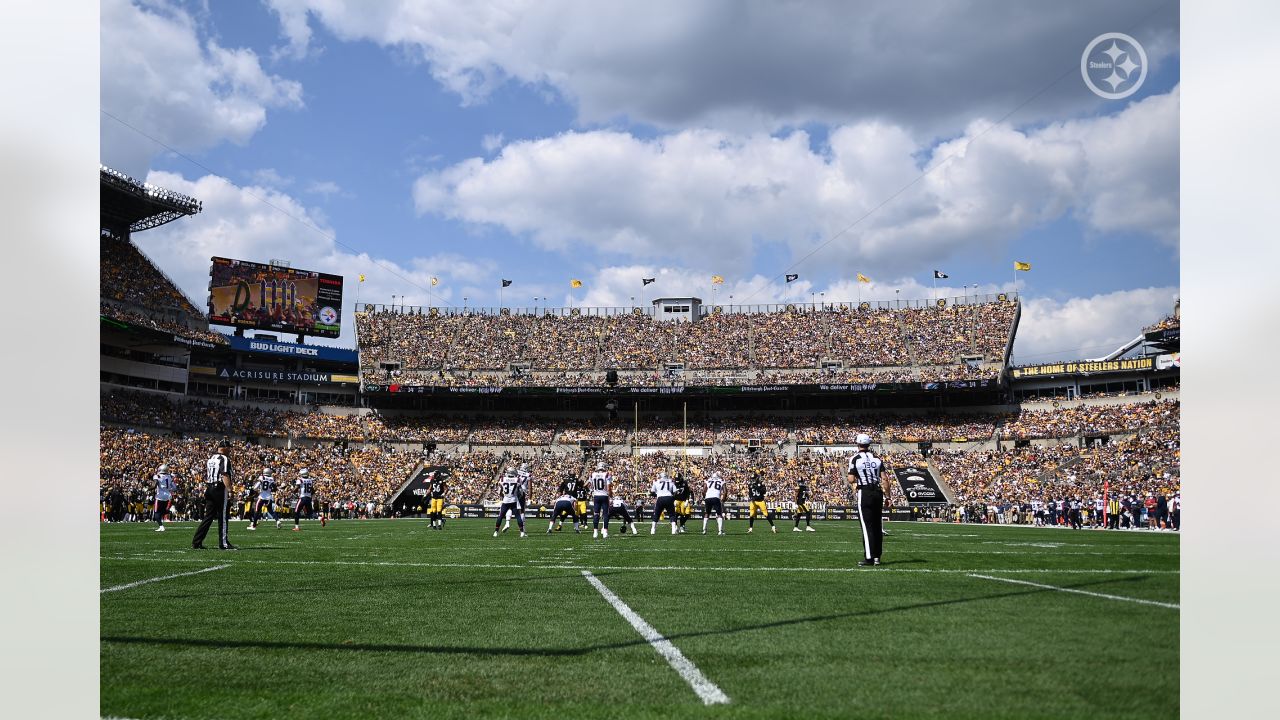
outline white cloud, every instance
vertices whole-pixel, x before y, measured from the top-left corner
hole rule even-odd
[[[310,194],[315,194],[328,197],[342,193],[342,189],[336,182],[330,181],[311,181],[308,185],[305,191]]]
[[[271,187],[255,186],[238,187],[213,174],[191,180],[170,172],[150,172],[145,181],[202,200],[203,212],[133,236],[136,243],[200,308],[206,305],[210,257],[221,256],[264,262],[271,259],[288,259],[294,267],[343,275],[345,279],[343,344],[353,344],[351,311],[359,289],[359,301],[390,304],[394,292],[397,304],[422,305],[461,304],[463,284],[485,282],[496,276],[496,265],[487,259],[443,253],[398,263],[345,249],[332,239],[336,233],[319,213],[304,206],[296,198]],[[429,284],[433,275],[442,281],[436,288]],[[366,283],[357,283],[360,273],[367,275]]]
[[[962,136],[932,148],[914,143],[904,128],[873,122],[834,128],[827,148],[814,151],[803,131],[782,138],[692,129],[647,140],[619,131],[569,132],[549,138],[509,143],[494,159],[472,158],[420,177],[413,189],[417,210],[475,224],[499,226],[548,250],[594,249],[642,260],[708,267],[717,261],[725,272],[745,272],[761,243],[785,243],[798,259],[861,219],[859,223],[800,267],[808,272],[824,266],[846,272],[873,270],[893,275],[963,253],[999,256],[1023,231],[1073,212],[1096,231],[1134,230],[1177,242],[1178,88],[1168,95],[1150,97],[1111,117],[1060,123],[1029,131],[975,121]],[[921,178],[921,167],[934,168]]]
[[[487,154],[491,154],[498,149],[502,147],[504,140],[504,133],[498,133],[496,134],[487,134],[483,136],[481,143],[482,148]]]
[[[1138,335],[1143,327],[1171,314],[1179,292],[1178,287],[1150,287],[1061,300],[1046,298],[1031,298],[1025,303],[1014,349],[1015,361],[1020,364],[1046,362],[1058,359],[1082,359],[1105,355]]]
[[[251,179],[253,184],[274,188],[284,188],[290,186],[295,180],[291,177],[281,176],[277,170],[273,168],[262,168],[248,174]]]
[[[190,14],[161,0],[154,0],[141,5],[124,0],[103,0],[101,7],[101,105],[105,111],[161,142],[182,152],[197,152],[226,141],[243,144],[265,125],[268,108],[295,108],[303,106],[301,84],[264,72],[254,51],[241,48],[226,48],[202,34]],[[161,146],[105,115],[101,122],[101,161],[136,177],[145,176],[152,158],[164,151]]]
[[[904,3],[743,3],[732,1],[633,3],[578,2],[573,0],[507,0],[479,3],[421,0],[351,3],[329,0],[267,0],[279,17],[290,55],[304,56],[313,42],[312,21],[344,41],[369,41],[397,49],[428,64],[432,77],[470,103],[483,99],[494,87],[508,80],[551,88],[577,107],[581,121],[594,122],[623,117],[670,128],[709,124],[738,130],[815,122],[841,123],[875,118],[946,134],[976,115],[1000,116],[1040,90],[1035,103],[1019,110],[1024,121],[1067,114],[1100,103],[1080,82],[1046,85],[1079,62],[1080,53],[1093,37],[1121,26],[1145,44],[1151,62],[1158,65],[1177,50],[1178,8],[1149,0],[1137,4],[1090,0],[1068,4],[1013,5],[995,0],[961,3],[927,0]]]

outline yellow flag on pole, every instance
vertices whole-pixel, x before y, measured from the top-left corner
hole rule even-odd
[[[714,284],[724,284],[724,278],[720,275],[713,275],[711,281]]]
[[[364,274],[359,274],[359,282],[363,282],[367,279],[366,278]]]
[[[571,279],[570,283],[572,288],[580,288],[583,284],[581,280],[575,279]]]
[[[857,273],[857,281],[861,283],[869,283],[872,281],[868,277],[860,273]]]
[[[1028,262],[1014,261],[1014,269],[1018,271],[1031,271],[1031,264]]]
[[[430,278],[430,283],[432,286],[436,286],[440,283],[439,282],[438,278],[434,276]]]

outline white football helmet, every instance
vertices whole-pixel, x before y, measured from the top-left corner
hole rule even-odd
[[[872,438],[867,434],[863,433],[856,436],[855,442],[856,444],[862,446],[867,447],[872,444]]]

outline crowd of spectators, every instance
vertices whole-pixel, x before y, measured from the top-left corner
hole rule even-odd
[[[695,322],[658,320],[648,313],[558,315],[407,312],[382,311],[356,314],[363,369],[367,382],[457,385],[517,385],[550,384],[544,372],[567,373],[566,384],[598,384],[604,370],[647,371],[634,384],[671,382],[671,378],[659,372],[665,362],[683,362],[688,370],[725,370],[724,377],[737,377],[745,370],[816,369],[826,359],[841,360],[849,368],[885,367],[914,368],[907,380],[955,380],[994,376],[994,371],[960,364],[960,356],[977,355],[998,363],[1008,342],[1016,305],[1009,301],[922,308],[861,309],[834,305],[819,310],[789,309],[750,313],[712,313]],[[379,369],[382,362],[399,363],[406,378]],[[513,375],[508,369],[514,365],[528,365],[525,375]]]
[[[151,309],[175,309],[193,318],[205,317],[133,243],[104,233],[100,239],[100,297]]]
[[[1022,410],[1016,418],[1001,427],[1001,437],[1007,439],[1022,439],[1064,437],[1082,434],[1130,431],[1151,427],[1176,426],[1180,420],[1180,404],[1178,400],[1154,400],[1149,402],[1102,405],[1095,404],[1037,410]]]
[[[106,302],[100,302],[100,315],[122,322],[137,326],[174,334],[182,337],[200,340],[218,345],[224,345],[228,344],[226,336],[220,333],[194,328],[165,319],[146,315]]]
[[[996,425],[1006,416],[994,414],[935,414],[931,415],[891,415],[821,416],[799,420],[795,426],[795,436],[798,443],[816,445],[851,445],[857,434],[870,430],[891,442],[968,442],[990,440],[993,436]]]
[[[1176,315],[1171,315],[1143,329],[1143,333],[1148,333],[1180,327],[1180,316]]]

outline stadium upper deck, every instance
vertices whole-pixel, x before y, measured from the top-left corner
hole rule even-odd
[[[534,312],[372,307],[356,316],[362,373],[366,382],[408,385],[599,385],[608,370],[619,370],[622,384],[652,385],[675,378],[710,385],[743,385],[795,382],[865,382],[940,381],[996,377],[1005,364],[1016,330],[1020,307],[1016,298],[1002,296],[946,300],[909,307],[873,307],[871,303],[815,306],[792,305],[756,311],[732,308],[710,312],[693,322],[663,321],[645,309],[623,310],[588,308]]]

